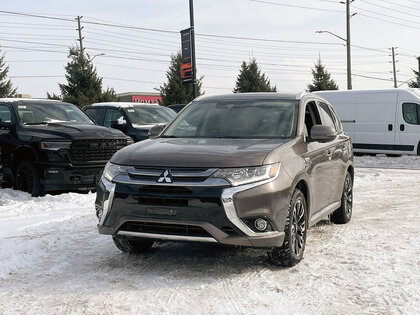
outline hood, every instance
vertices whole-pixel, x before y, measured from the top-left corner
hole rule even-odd
[[[129,146],[117,152],[110,161],[122,165],[145,166],[168,167],[197,167],[220,168],[254,166],[262,165],[267,154],[286,141],[285,140],[273,139],[196,139],[181,138],[177,139],[160,138],[145,140]]]
[[[28,126],[22,127],[19,131],[19,135],[25,137],[30,137],[36,139],[66,140],[81,139],[94,139],[109,138],[114,139],[127,138],[121,131],[114,129],[96,125],[86,124],[63,123],[55,124]]]

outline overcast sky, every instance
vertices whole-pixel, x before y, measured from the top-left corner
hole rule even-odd
[[[345,38],[345,6],[334,0],[273,0],[269,1],[231,0],[194,0],[198,75],[204,75],[203,89],[209,94],[231,93],[242,60],[254,57],[278,91],[303,91],[312,78],[311,70],[319,55],[341,89],[346,89],[346,49],[341,40],[328,34],[315,34],[316,30],[327,30]],[[104,77],[104,88],[112,87],[119,93],[132,91],[151,92],[164,81],[171,54],[176,53],[180,48],[180,30],[189,27],[189,13],[188,0],[122,0],[118,1],[100,0],[45,1],[16,0],[1,2],[0,10],[38,14],[73,20],[78,15],[82,16],[84,45],[91,56],[104,53],[93,60],[99,74]],[[397,65],[399,85],[413,77],[412,69],[418,68],[415,56],[420,55],[420,0],[355,0],[352,5],[352,12],[357,13],[352,19],[352,44],[364,48],[352,47],[353,89],[392,88],[392,67],[389,47],[398,47]],[[76,22],[29,17],[0,13],[0,45],[10,67],[9,74],[20,93],[27,93],[35,97],[45,97],[47,91],[59,93],[58,83],[65,82],[64,69],[67,59],[68,46],[75,45],[77,37]],[[174,32],[159,32],[135,30],[83,23],[88,21],[103,23],[119,24]],[[275,40],[271,41],[220,38],[206,35],[218,35]],[[308,42],[304,43],[293,43],[284,41]]]

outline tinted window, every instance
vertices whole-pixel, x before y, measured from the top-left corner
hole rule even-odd
[[[166,123],[172,120],[176,114],[173,110],[162,106],[149,106],[133,106],[133,108],[129,108],[125,109],[125,110],[130,121],[134,127],[138,126],[147,125],[151,125],[161,123]]]
[[[114,121],[118,121],[119,119],[123,119],[123,116],[119,109],[107,109],[104,122],[104,126],[109,127],[111,126],[111,122]]]
[[[4,122],[11,122],[11,113],[8,107],[4,105],[0,105],[0,120]]]
[[[162,136],[165,137],[183,137],[206,138],[289,138],[294,136],[295,132],[296,110],[297,102],[289,100],[221,100],[219,101],[203,101],[194,102],[179,115],[174,120]]]
[[[323,123],[323,125],[329,126],[336,130],[338,129],[336,126],[335,122],[334,124],[334,119],[332,114],[329,109],[327,104],[320,102],[319,103],[320,113],[322,117]]]
[[[420,105],[413,103],[404,103],[402,106],[403,111],[403,115],[404,121],[410,124],[420,125]]]
[[[15,104],[14,106],[20,123],[27,125],[31,125],[51,123],[56,123],[65,122],[94,124],[87,115],[77,107],[71,104],[55,102],[47,103],[32,103],[26,102],[23,104]]]
[[[102,124],[103,117],[104,115],[105,109],[89,108],[84,111],[88,114],[88,116],[91,118],[98,124]]]

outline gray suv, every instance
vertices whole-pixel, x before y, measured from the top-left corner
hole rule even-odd
[[[348,223],[352,214],[354,168],[351,141],[343,132],[342,126],[333,108],[325,99],[310,93],[293,94],[275,93],[245,93],[219,96],[200,97],[192,102],[168,126],[155,126],[150,132],[151,138],[122,149],[115,154],[107,165],[97,189],[96,212],[99,219],[98,229],[101,234],[112,235],[115,245],[125,253],[141,253],[151,248],[155,241],[175,241],[214,242],[229,245],[256,247],[268,249],[271,261],[277,265],[292,266],[299,262],[303,256],[308,228],[329,216],[333,223]]]

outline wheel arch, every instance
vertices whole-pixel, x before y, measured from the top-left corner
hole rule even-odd
[[[354,169],[353,165],[349,165],[347,168],[347,172],[349,172],[351,176],[353,183],[354,181]]]
[[[15,149],[15,150],[13,154],[12,161],[12,170],[14,174],[20,162],[26,159],[30,159],[34,161],[38,160],[38,156],[35,151],[31,147],[27,146],[20,146]]]

